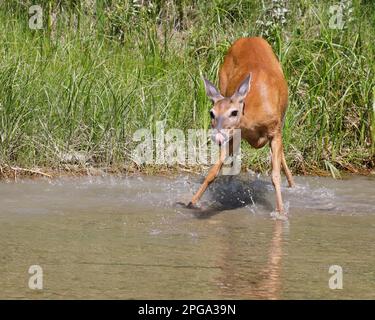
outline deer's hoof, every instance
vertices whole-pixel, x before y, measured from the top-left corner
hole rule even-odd
[[[196,209],[200,209],[200,207],[195,204],[194,204],[191,202],[190,202],[187,204],[183,202],[179,201],[180,202],[176,202],[175,205],[178,208]]]
[[[186,207],[189,209],[199,209],[199,207],[195,204],[194,204],[191,202],[190,201]]]
[[[273,220],[288,221],[288,217],[285,213],[281,213],[278,211],[272,211],[270,215]]]

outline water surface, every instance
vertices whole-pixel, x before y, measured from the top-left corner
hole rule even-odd
[[[355,177],[345,180],[310,177],[296,177],[297,186],[293,189],[283,188],[284,201],[289,213],[289,222],[274,221],[269,218],[274,204],[274,193],[268,178],[243,175],[234,177],[219,177],[202,199],[202,210],[195,211],[175,206],[178,201],[187,202],[202,180],[196,176],[162,177],[93,177],[55,180],[24,180],[17,183],[0,183],[0,298],[50,298],[55,299],[78,298],[119,298],[172,299],[197,298],[286,299],[293,298],[322,299],[375,298],[375,177]],[[40,265],[43,269],[43,290],[29,290],[28,285],[30,265]],[[331,290],[327,284],[331,275],[327,271],[332,264],[343,267],[343,290]]]

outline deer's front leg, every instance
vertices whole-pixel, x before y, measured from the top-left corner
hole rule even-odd
[[[190,208],[194,207],[201,197],[209,185],[216,177],[220,171],[221,168],[226,158],[226,151],[224,146],[221,150],[221,152],[220,157],[216,164],[210,169],[204,181],[197,192],[196,192],[188,206]]]
[[[276,211],[281,214],[284,214],[284,210],[283,205],[281,191],[281,171],[282,145],[282,141],[281,134],[277,134],[271,141],[271,148],[272,156],[271,154],[272,172],[272,182],[275,189],[276,197]]]

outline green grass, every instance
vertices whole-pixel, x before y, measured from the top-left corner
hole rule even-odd
[[[375,167],[375,33],[375,5],[370,1],[353,1],[352,21],[347,21],[343,30],[329,29],[329,6],[335,2],[305,0],[288,2],[287,22],[283,26],[275,19],[270,26],[262,26],[255,21],[270,21],[270,11],[258,1],[238,1],[216,0],[209,4],[202,1],[153,1],[153,7],[139,7],[127,1],[98,1],[98,13],[90,1],[62,1],[63,9],[56,7],[53,1],[40,1],[44,11],[44,27],[41,31],[28,29],[28,8],[30,1],[4,1],[0,6],[0,168],[18,167],[29,168],[39,167],[64,170],[89,167],[129,169],[134,166],[129,156],[135,145],[131,138],[137,128],[154,128],[156,121],[165,120],[168,128],[180,128],[184,130],[209,127],[209,102],[206,97],[201,79],[202,74],[216,83],[218,69],[230,44],[239,37],[263,35],[270,42],[280,59],[289,84],[290,100],[284,128],[284,141],[288,162],[295,173],[319,173],[328,172],[335,176],[342,170],[363,172]],[[256,150],[243,145],[244,165],[255,171],[269,171],[269,149]],[[57,12],[57,22],[54,27],[49,18],[50,12]],[[263,1],[268,7],[272,1]]]

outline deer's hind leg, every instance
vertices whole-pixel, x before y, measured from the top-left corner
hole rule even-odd
[[[288,183],[288,184],[290,188],[295,186],[294,180],[290,170],[288,166],[285,158],[285,154],[283,148],[282,149],[282,154],[281,161],[282,167],[287,179]]]

